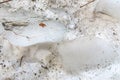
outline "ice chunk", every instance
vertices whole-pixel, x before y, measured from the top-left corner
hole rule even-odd
[[[29,25],[28,27],[24,27],[24,28],[19,30],[15,29],[12,31],[7,32],[6,36],[4,37],[11,42],[13,44],[19,46],[28,46],[33,45],[38,43],[57,42],[62,41],[65,33],[66,31],[66,29],[64,25],[63,24],[56,21],[45,21],[41,22],[34,22],[30,24]]]
[[[120,0],[100,0],[97,5],[96,10],[96,12],[101,12],[105,14],[109,15],[116,18],[116,19],[120,19],[120,14],[119,16],[120,12],[120,9],[119,11],[120,7]]]
[[[64,68],[68,71],[75,72],[80,70],[93,69],[98,67],[96,66],[100,66],[103,67],[109,65],[113,60],[116,56],[116,52],[115,54],[114,49],[109,42],[110,41],[107,41],[103,39],[95,37],[82,37],[79,39],[68,42],[66,42],[60,45],[58,49],[61,56]]]

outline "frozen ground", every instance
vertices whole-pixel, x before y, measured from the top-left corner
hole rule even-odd
[[[87,5],[83,6],[85,4],[93,0],[13,0],[7,3],[1,4],[0,5],[0,60],[0,80],[119,80],[120,78],[120,26],[120,22],[116,19],[112,17],[105,14],[98,13],[94,13],[95,8],[97,4],[98,0],[96,0]],[[66,61],[68,55],[70,55],[65,53],[77,53],[78,47],[82,47],[82,49],[88,50],[84,53],[89,53],[89,46],[95,47],[97,46],[93,44],[97,44],[101,47],[104,46],[106,52],[110,52],[110,56],[108,53],[100,54],[95,54],[90,50],[91,54],[81,54],[79,58],[75,55],[71,55],[75,58],[72,60]],[[7,21],[12,21],[29,22],[29,25],[33,25],[27,27],[25,26],[12,28],[9,26],[6,28],[1,24]],[[48,23],[48,26],[38,23],[46,21],[48,20],[57,21],[61,23],[58,23],[54,24]],[[85,44],[88,38],[93,38],[91,44],[88,44],[87,49]],[[74,66],[78,61],[80,64],[80,70],[76,71],[76,66]],[[39,27],[41,26],[46,29],[44,31],[38,30],[37,26]],[[62,28],[57,27],[53,28],[56,24],[61,24]],[[99,37],[98,42],[94,41],[94,37]],[[30,36],[30,42],[25,42],[27,37],[28,40]],[[73,69],[67,67],[73,65]],[[26,37],[23,41],[21,37]],[[17,40],[16,36],[20,36]],[[41,38],[33,38],[37,36]],[[17,44],[21,41],[21,45]],[[92,51],[97,53],[97,50]],[[87,37],[85,40],[82,38]],[[47,35],[48,32],[51,35]],[[73,39],[73,42],[69,41]],[[0,0],[1,2],[5,0]],[[51,33],[51,31],[54,32],[55,33]],[[103,45],[107,43],[108,45]],[[49,28],[50,25],[50,30]],[[98,49],[100,48],[95,48]],[[75,67],[75,72],[74,70]]]

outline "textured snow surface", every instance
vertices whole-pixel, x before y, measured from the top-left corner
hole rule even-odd
[[[115,13],[113,13],[113,16],[103,11],[104,14],[96,12],[94,11],[98,9],[98,11],[104,8],[104,7],[109,8],[105,6],[100,7],[98,4],[99,0],[91,1],[93,0],[14,0],[0,5],[0,80],[119,80],[120,78],[120,22],[116,18]],[[10,21],[29,22],[29,26],[6,26],[11,28],[9,29],[4,29],[6,28],[2,23]],[[35,40],[26,44],[21,38],[16,40],[16,37],[11,34],[23,37],[27,35],[28,36]],[[50,27],[43,24],[40,24],[45,27],[40,27],[38,23],[43,21],[46,25],[45,21],[54,21]],[[40,34],[42,32],[42,40],[38,39],[39,41],[33,37]],[[47,27],[48,34],[49,39],[45,39],[46,33],[42,29],[46,30]],[[52,35],[57,41],[49,41]],[[56,23],[58,25],[55,29]],[[6,0],[0,0],[1,2]],[[102,5],[102,2],[103,0],[100,0]],[[50,23],[46,23],[49,25],[51,25]],[[18,43],[20,45],[14,45]],[[37,45],[40,41],[42,42]],[[97,4],[99,6],[96,8]],[[106,2],[110,0],[106,0]],[[37,29],[40,28],[40,30]],[[110,11],[112,10],[107,10]]]

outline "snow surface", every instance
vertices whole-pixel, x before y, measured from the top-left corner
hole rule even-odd
[[[83,7],[80,7],[87,3],[91,1],[92,0],[13,0],[7,3],[1,4],[0,5],[0,23],[2,23],[6,21],[28,21],[31,23],[35,23],[40,21],[55,20],[59,22],[65,26],[67,31],[66,34],[63,34],[64,38],[63,41],[55,43],[51,43],[46,42],[41,44],[36,44],[29,46],[26,47],[13,45],[6,37],[5,39],[6,33],[13,32],[8,30],[4,30],[4,25],[0,24],[0,74],[0,80],[119,80],[120,78],[120,26],[120,22],[116,18],[109,16],[105,14],[98,13],[94,13],[95,10],[99,0],[96,0],[87,5]],[[25,27],[16,27],[12,29],[14,30],[18,33]],[[82,70],[78,71],[79,66]],[[104,50],[105,53],[104,53],[100,50]],[[80,54],[79,53],[79,52],[85,52]],[[4,1],[5,0],[0,0],[0,1]],[[71,69],[72,66],[72,71],[70,71]],[[85,43],[90,43],[88,44]],[[90,52],[89,50],[90,47]],[[68,54],[70,53],[71,55]],[[73,54],[76,53],[75,55]],[[77,69],[77,74],[76,72]]]

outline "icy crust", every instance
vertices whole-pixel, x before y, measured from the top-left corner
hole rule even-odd
[[[8,31],[6,34],[5,38],[9,41],[14,45],[19,46],[29,46],[34,45],[38,43],[38,44],[41,43],[51,43],[58,42],[62,41],[66,32],[65,26],[62,24],[56,21],[45,21],[41,22],[36,22],[29,24],[29,26],[24,28],[21,30],[16,30],[14,29],[12,33],[12,31]],[[44,26],[40,25],[41,24],[39,23],[44,24]]]

